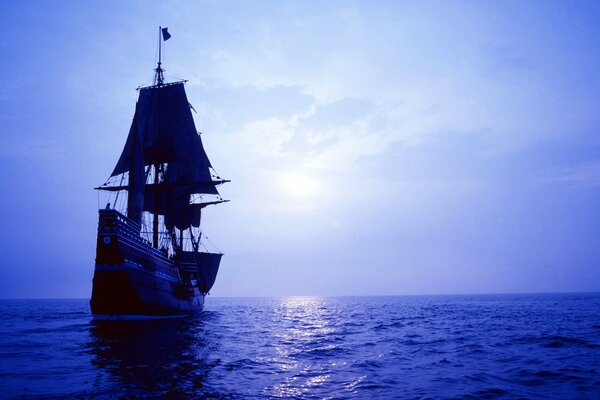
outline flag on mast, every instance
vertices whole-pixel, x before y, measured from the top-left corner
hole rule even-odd
[[[166,41],[171,37],[171,35],[168,31],[168,28],[162,28],[162,32],[163,40]]]

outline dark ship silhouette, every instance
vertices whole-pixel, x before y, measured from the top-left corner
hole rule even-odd
[[[184,87],[185,80],[165,84],[161,60],[162,42],[159,38],[159,58],[153,85],[140,88],[134,116],[124,149],[108,181],[96,189],[110,192],[115,195],[113,208],[109,202],[105,209],[99,209],[99,217],[96,258],[92,294],[90,303],[94,319],[128,319],[178,316],[197,313],[203,310],[205,297],[215,282],[222,254],[218,252],[202,251],[200,224],[202,209],[207,206],[225,202],[218,193],[217,186],[228,181],[220,178],[213,169],[196,128]],[[116,206],[120,192],[127,195],[126,210],[118,211]],[[171,38],[166,28],[158,28],[163,40]]]

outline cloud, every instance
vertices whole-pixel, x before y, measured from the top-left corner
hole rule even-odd
[[[215,130],[226,133],[240,129],[246,125],[272,118],[286,119],[310,109],[315,99],[303,93],[300,87],[278,85],[267,87],[260,87],[256,85],[231,86],[224,82],[215,79],[205,80],[188,84],[188,98],[198,113],[198,120],[202,125],[202,130],[210,131]]]
[[[414,147],[438,141],[446,144],[456,140],[462,143],[462,138],[477,132],[478,137],[484,134],[484,130],[464,129],[478,126],[477,125],[445,124],[447,113],[437,106],[417,106],[401,102],[385,102],[377,103],[365,98],[346,97],[327,101],[315,100],[307,110],[304,103],[298,107],[296,114],[288,117],[272,117],[248,123],[230,135],[228,148],[245,148],[245,156],[255,165],[261,165],[279,169],[294,168],[303,168],[336,172],[346,172],[364,167],[365,164],[357,165],[358,160],[386,153],[396,145]],[[478,138],[478,151],[482,150]]]
[[[549,182],[566,183],[582,187],[600,187],[600,160],[595,160],[593,161],[584,163],[577,166],[566,169],[564,169],[562,173],[555,177],[546,180]]]
[[[230,145],[239,148],[245,148],[247,156],[256,164],[268,165],[272,168],[289,168],[290,164],[297,168],[336,170],[348,170],[356,160],[363,156],[383,152],[390,141],[386,127],[379,123],[380,117],[374,105],[365,99],[346,98],[322,104],[315,103],[307,110],[301,111],[290,117],[273,117],[248,123],[232,136]]]

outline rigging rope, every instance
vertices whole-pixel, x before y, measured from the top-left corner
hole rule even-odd
[[[208,236],[204,235],[203,234],[204,239],[210,243],[210,244],[217,252],[222,253],[222,251],[210,240]],[[208,248],[205,245],[203,240],[202,242],[202,246],[209,252],[210,252]]]

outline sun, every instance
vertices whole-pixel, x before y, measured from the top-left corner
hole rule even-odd
[[[280,178],[280,182],[285,194],[291,197],[300,199],[301,198],[307,198],[317,193],[318,183],[313,179],[303,174],[297,173],[283,173]]]

